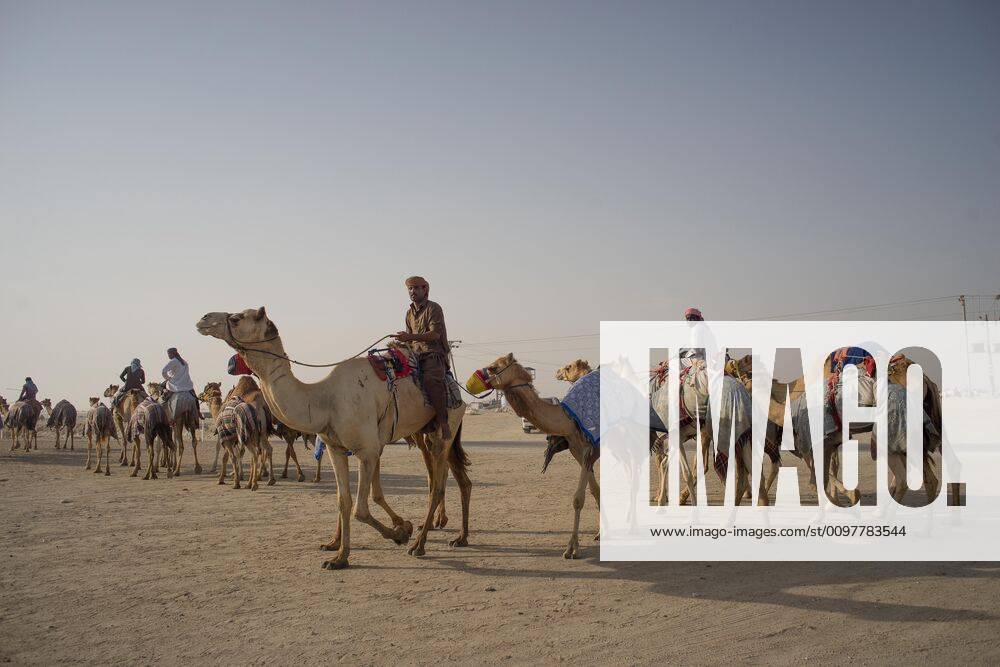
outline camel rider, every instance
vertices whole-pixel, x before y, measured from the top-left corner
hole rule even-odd
[[[39,414],[41,412],[42,406],[36,399],[38,389],[31,377],[26,377],[18,401],[24,401],[33,406]]]
[[[144,384],[146,380],[144,370],[141,366],[140,360],[136,358],[121,372],[119,379],[124,383],[112,399],[112,408],[115,408],[125,395],[130,391],[135,390],[140,390],[145,396]]]
[[[188,365],[175,348],[171,347],[167,351],[169,360],[162,370],[161,374],[166,383],[165,390],[161,401],[166,404],[173,393],[188,392],[197,400],[197,396],[190,375]]]
[[[401,342],[408,343],[417,356],[424,390],[435,411],[437,424],[443,438],[447,441],[452,435],[449,427],[446,398],[446,373],[448,369],[447,357],[449,346],[442,307],[428,298],[429,285],[423,277],[413,276],[404,281],[412,302],[405,315],[406,330],[392,336]]]
[[[697,308],[692,307],[685,310],[684,317],[689,324],[689,347],[681,350],[680,363],[682,370],[691,367],[696,360],[705,363],[706,370],[713,374],[723,371],[726,363],[729,359],[727,348],[722,367],[716,368],[716,356],[718,348],[715,338],[705,320],[701,311]],[[712,368],[708,368],[709,364],[706,360],[710,360]]]

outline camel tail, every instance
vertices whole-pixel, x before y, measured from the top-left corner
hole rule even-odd
[[[546,439],[548,443],[544,457],[542,472],[544,474],[550,462],[557,453],[569,449],[569,444],[568,440],[565,436],[549,435]]]
[[[470,465],[470,461],[466,452],[462,446],[461,442],[462,424],[460,423],[449,451],[448,460],[449,464],[453,467],[460,470],[466,470]]]

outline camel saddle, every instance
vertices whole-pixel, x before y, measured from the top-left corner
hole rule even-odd
[[[407,377],[413,373],[416,363],[401,350],[395,348],[374,349],[368,352],[368,360],[378,378],[383,381],[389,381],[393,383],[395,379]]]

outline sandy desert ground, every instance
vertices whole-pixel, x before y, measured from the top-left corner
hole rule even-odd
[[[464,435],[474,483],[470,547],[458,550],[447,545],[460,518],[458,496],[449,486],[449,527],[430,534],[426,556],[418,560],[355,521],[350,569],[332,572],[319,567],[326,554],[317,548],[333,530],[337,491],[329,467],[321,484],[285,480],[255,492],[219,487],[211,474],[193,475],[190,456],[181,478],[143,481],[116,467],[109,478],[83,471],[85,451],[55,451],[51,434],[42,431],[39,452],[0,454],[0,660],[17,664],[161,662],[290,663],[663,663],[849,661],[865,663],[955,662],[996,663],[1000,658],[1000,566],[990,563],[601,563],[592,537],[596,514],[590,500],[582,523],[587,531],[582,560],[561,559],[571,522],[570,495],[578,471],[569,454],[561,454],[545,476],[539,474],[544,438],[522,434],[513,415],[470,415]],[[391,445],[383,460],[383,476],[389,503],[416,524],[425,506],[425,476],[419,453]],[[298,447],[310,480],[316,462]]]

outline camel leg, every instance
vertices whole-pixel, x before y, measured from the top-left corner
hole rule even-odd
[[[175,446],[177,449],[175,457],[175,464],[173,468],[173,475],[180,475],[181,466],[184,448],[183,441],[183,425],[175,429],[174,433],[176,442],[175,441]]]
[[[906,460],[904,455],[894,453],[889,455],[888,460],[888,466],[892,475],[892,481],[890,487],[891,494],[895,501],[901,504],[907,490],[906,475]]]
[[[334,471],[338,487],[338,500],[339,550],[334,557],[323,562],[323,569],[339,569],[346,568],[349,564],[350,542],[350,516],[352,509],[352,503],[349,480],[349,468],[346,453],[332,445],[333,438],[328,435],[324,435],[324,439],[330,442],[327,446],[327,450],[333,460]]]
[[[428,446],[428,442],[423,434],[415,434],[412,441],[421,453],[427,473],[428,489],[430,494],[433,486],[433,478],[435,467],[435,459]],[[444,528],[448,521],[445,509],[445,504],[443,501],[431,526],[433,528]],[[422,525],[418,528],[422,529]]]
[[[433,463],[427,513],[416,538],[408,550],[409,555],[422,556],[425,552],[426,537],[432,525],[437,507],[444,499],[444,487],[447,476],[447,469],[443,454],[438,453],[441,449],[439,434],[427,438],[432,442],[431,446],[433,457]]]
[[[758,506],[766,506],[770,505],[770,497],[772,489],[778,475],[780,463],[780,454],[777,460],[769,456],[770,466],[766,478],[762,478],[759,489]]]
[[[147,452],[148,460],[146,473],[143,480],[157,479],[156,470],[156,460],[155,441],[147,434]]]
[[[935,468],[935,464],[933,458],[929,455],[923,457],[923,476],[928,503],[932,502],[937,497],[940,486],[940,481]]]
[[[229,456],[228,451],[222,456],[222,469],[219,475],[218,482],[219,485],[223,485],[225,482],[226,470],[228,462]]]
[[[567,559],[574,559],[578,557],[580,515],[584,504],[585,494],[590,476],[592,472],[588,465],[584,462],[581,466],[579,481],[573,498],[574,518],[574,522],[573,531],[566,550],[562,556]],[[581,453],[581,457],[585,462],[590,452],[590,447],[586,447]]]
[[[91,457],[93,446],[92,436],[88,435],[87,460],[86,461],[85,470],[89,470],[91,466]],[[100,473],[100,453],[98,452],[97,466],[97,470],[96,472]]]
[[[404,544],[407,538],[405,528],[398,526],[390,528],[371,515],[368,503],[368,499],[372,489],[374,474],[378,464],[378,457],[364,456],[358,453],[359,473],[359,482],[357,498],[354,503],[353,516],[361,522],[373,527],[385,538],[393,541],[398,544]]]
[[[464,547],[468,545],[470,505],[471,499],[472,483],[467,473],[467,471],[452,463],[449,460],[448,464],[454,478],[459,486],[462,510],[462,527],[459,535],[448,543],[453,547]],[[452,432],[458,432],[456,427]],[[443,509],[444,504],[443,499],[441,504]],[[447,471],[443,474],[447,475]]]
[[[287,477],[288,454],[289,454],[296,467],[297,472],[296,481],[301,482],[305,480],[305,476],[301,467],[294,449],[294,442],[288,445],[289,446],[286,452],[286,459],[285,470],[286,474],[282,477]]]
[[[98,440],[99,454],[103,451],[105,470],[105,476],[111,476],[110,469],[111,452],[110,437],[105,437],[103,441],[103,448],[100,437]]]
[[[599,486],[592,468],[590,468],[587,483],[587,484],[594,499],[599,509],[599,496],[600,498]],[[585,455],[582,451],[570,447],[570,451],[579,464],[584,467]],[[599,540],[600,528],[600,517],[598,512],[598,524],[597,533],[595,539]]]
[[[140,447],[138,440],[134,440],[129,444],[131,444],[133,468],[132,474],[129,476],[133,477],[137,476],[141,466]]]
[[[197,474],[202,474],[202,468],[198,459],[198,454],[197,450],[198,446],[197,429],[190,427],[189,432],[191,436],[192,446],[192,452],[195,460],[194,473]]]
[[[218,464],[220,453],[221,446],[217,437],[215,453],[215,457],[213,462],[212,467],[210,472],[216,472]]]
[[[291,457],[292,447],[292,443],[286,440],[285,460],[282,474],[282,478],[288,478],[288,468]]]
[[[381,484],[380,473],[380,459],[375,462],[374,471],[372,477],[371,488],[372,500],[388,514],[393,524],[394,531],[397,533],[397,537],[391,538],[398,544],[402,544],[409,540],[413,531],[413,527],[411,522],[405,520],[393,511],[385,499]],[[402,535],[398,536],[401,531]]]
[[[322,456],[317,460],[316,473],[312,482],[317,483],[321,481],[321,469],[323,457]]]
[[[70,442],[70,451],[75,451],[75,433],[73,428],[68,428],[68,435]]]
[[[276,484],[276,480],[273,461],[273,448],[268,441],[265,440],[265,444],[268,463],[268,486],[272,486]]]

